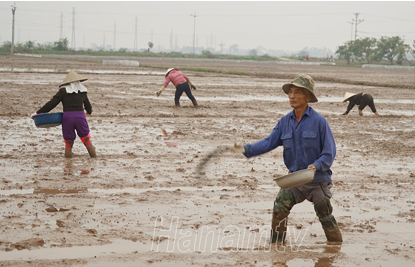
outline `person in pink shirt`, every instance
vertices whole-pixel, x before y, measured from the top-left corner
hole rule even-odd
[[[167,86],[171,81],[176,88],[175,95],[175,106],[180,108],[180,104],[179,100],[184,91],[195,107],[199,106],[195,98],[192,94],[191,89],[197,90],[196,89],[196,88],[185,74],[184,74],[176,68],[169,68],[166,73],[165,76],[166,80],[159,91],[156,92],[157,98]]]

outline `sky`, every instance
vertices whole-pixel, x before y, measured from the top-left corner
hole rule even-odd
[[[383,36],[400,36],[408,44],[412,45],[415,38],[415,1],[288,1],[148,1],[0,1],[0,43],[12,40],[12,6],[16,5],[15,18],[15,42],[35,41],[35,43],[54,42],[63,37],[69,39],[69,46],[92,48],[92,44],[113,48],[146,49],[149,41],[153,42],[155,47],[166,51],[171,48],[187,46],[192,47],[194,41],[196,47],[212,47],[217,50],[221,49],[221,43],[225,50],[236,43],[239,49],[255,49],[261,46],[269,50],[301,51],[305,47],[327,48],[334,52],[338,46],[355,38],[356,16],[357,12],[357,38],[371,37],[379,39]]]

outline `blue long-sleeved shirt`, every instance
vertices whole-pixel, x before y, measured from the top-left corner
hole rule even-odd
[[[335,141],[327,120],[321,115],[308,106],[299,123],[297,123],[294,110],[280,119],[276,126],[268,137],[255,143],[244,145],[245,151],[244,155],[248,158],[260,155],[268,152],[282,145],[284,148],[283,154],[284,162],[290,173],[305,169],[312,163],[316,168],[316,173],[312,182],[316,183],[327,182],[331,182],[331,176],[332,172],[330,168],[334,160],[336,153]]]

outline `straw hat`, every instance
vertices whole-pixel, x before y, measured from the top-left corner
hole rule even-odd
[[[290,82],[292,83],[284,84],[282,87],[283,91],[288,95],[291,85],[295,85],[295,86],[307,89],[310,93],[311,91],[312,97],[310,101],[309,100],[310,103],[317,102],[318,102],[318,100],[315,95],[313,91],[314,91],[314,82],[312,78],[309,75],[305,74],[299,74]]]
[[[175,68],[169,68],[166,73],[165,76],[166,77],[169,73],[171,71],[176,69],[177,70],[179,69]]]
[[[354,93],[346,92],[344,96],[344,98],[343,102],[345,102],[349,100],[352,96],[356,95],[356,93]]]
[[[76,72],[71,70],[67,75],[60,85],[58,86],[61,87],[63,85],[68,84],[72,82],[79,81],[81,82],[87,80],[87,78],[85,78]]]

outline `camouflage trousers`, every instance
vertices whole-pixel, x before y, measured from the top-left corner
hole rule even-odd
[[[314,203],[314,209],[321,223],[323,228],[328,229],[338,228],[337,222],[332,214],[333,209],[330,201],[331,195],[330,188],[332,187],[332,183],[309,183],[307,184],[287,189],[280,189],[280,190],[274,202],[273,213],[273,219],[280,221],[284,220],[289,215],[290,211],[294,205],[302,202],[306,199]]]

